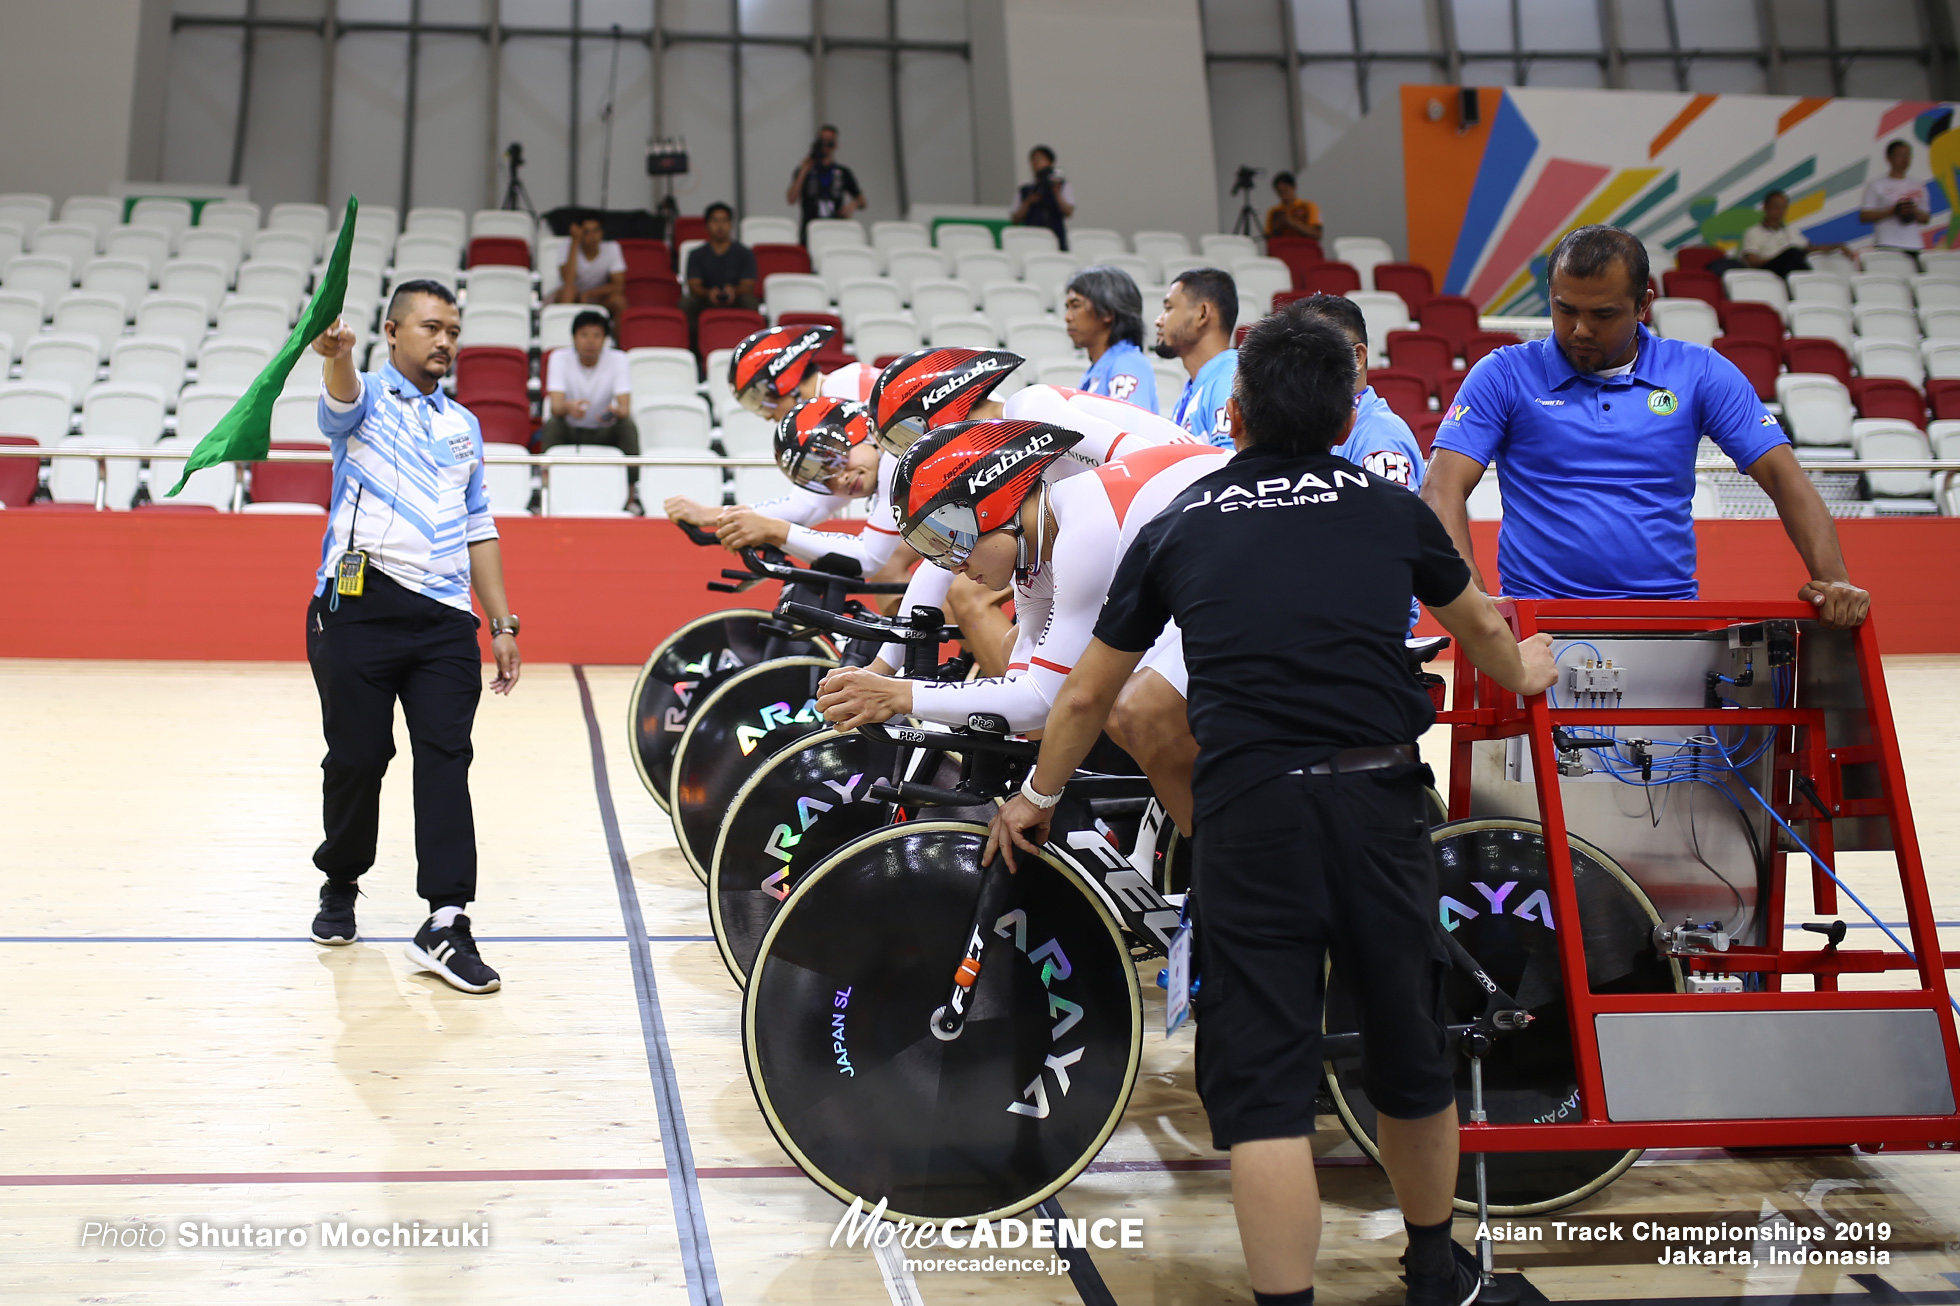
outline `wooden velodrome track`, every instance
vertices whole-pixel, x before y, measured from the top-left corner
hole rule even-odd
[[[295,1303],[1079,1301],[1066,1277],[930,1272],[889,1286],[872,1254],[826,1245],[842,1208],[792,1169],[757,1113],[741,1063],[737,996],[710,938],[703,893],[634,774],[621,724],[632,668],[585,668],[596,733],[573,668],[532,665],[511,700],[486,698],[478,719],[474,788],[482,861],[476,932],[506,988],[478,999],[411,972],[400,945],[416,923],[405,737],[384,800],[382,855],[360,906],[362,944],[325,950],[304,938],[317,884],[319,722],[304,665],[0,661],[0,874],[5,890],[0,1008],[0,1292],[7,1302]],[[1737,1158],[1710,1152],[1657,1154],[1561,1220],[1691,1223],[1768,1217],[1889,1222],[1891,1263],[1881,1267],[1658,1267],[1653,1243],[1540,1243],[1501,1257],[1552,1300],[1764,1299],[1960,1303],[1960,1157],[1950,1153]],[[1118,1303],[1249,1303],[1225,1173],[1194,1095],[1191,1032],[1147,1036],[1143,1077],[1124,1124],[1094,1170],[1060,1195],[1070,1217],[1142,1217],[1145,1248],[1094,1253]],[[1960,920],[1960,658],[1898,658],[1888,671],[1938,918]],[[1362,1164],[1330,1118],[1321,1139],[1327,1207],[1320,1300],[1399,1303],[1400,1222],[1382,1174]],[[489,1228],[489,1247],[323,1248],[319,1229],[415,1223]],[[305,1248],[179,1247],[182,1222],[307,1229]],[[165,1232],[163,1248],[82,1246],[89,1225]],[[1161,1031],[1160,991],[1146,981],[1146,1030]],[[1873,906],[1899,920],[1897,889],[1875,888]]]

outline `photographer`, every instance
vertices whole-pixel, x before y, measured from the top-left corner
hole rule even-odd
[[[855,177],[849,168],[835,162],[838,133],[836,127],[826,124],[821,128],[807,155],[800,163],[786,194],[786,202],[801,204],[800,240],[806,237],[808,223],[815,218],[848,218],[867,206]]]
[[[1923,246],[1920,229],[1931,222],[1930,203],[1925,184],[1906,179],[1906,173],[1912,161],[1912,147],[1903,139],[1895,139],[1886,146],[1885,156],[1889,169],[1888,176],[1875,179],[1866,186],[1860,202],[1859,220],[1873,226],[1874,247],[1909,250],[1917,253]]]
[[[1065,220],[1073,215],[1074,203],[1069,184],[1057,168],[1054,152],[1046,145],[1037,145],[1030,152],[1029,159],[1033,176],[1032,182],[1019,188],[1019,202],[1011,215],[1011,221],[1020,225],[1046,227],[1055,232],[1061,250],[1068,248]]]
[[[1320,240],[1323,228],[1317,204],[1299,197],[1295,175],[1290,172],[1280,172],[1273,177],[1272,185],[1279,202],[1268,209],[1265,220],[1265,232],[1268,238],[1292,236]],[[1240,181],[1249,194],[1251,178],[1245,174],[1252,170],[1241,168]]]

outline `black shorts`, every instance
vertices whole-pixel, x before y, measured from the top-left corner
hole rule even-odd
[[[1217,1147],[1314,1133],[1327,956],[1356,1002],[1363,1039],[1363,1087],[1379,1111],[1394,1118],[1422,1119],[1446,1109],[1456,1098],[1441,1001],[1449,954],[1438,935],[1437,876],[1428,831],[1427,767],[1410,765],[1345,775],[1276,777],[1237,796],[1200,823],[1195,844],[1197,1077]]]

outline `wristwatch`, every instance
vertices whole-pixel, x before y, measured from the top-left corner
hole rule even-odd
[[[1021,796],[1038,808],[1044,810],[1052,810],[1060,801],[1063,794],[1045,795],[1033,788],[1033,774],[1031,771],[1020,789]]]
[[[509,634],[514,638],[519,634],[520,620],[518,616],[513,613],[506,619],[491,618],[490,629],[493,638],[502,634]]]

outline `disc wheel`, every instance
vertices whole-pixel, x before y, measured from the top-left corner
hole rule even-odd
[[[691,868],[704,884],[719,827],[741,785],[777,751],[826,727],[816,707],[816,690],[823,676],[837,664],[828,658],[804,656],[775,659],[734,672],[721,683],[697,695],[673,758],[668,807],[678,842]]]
[[[890,777],[898,747],[857,731],[846,733],[825,729],[773,754],[742,785],[719,828],[708,877],[712,929],[724,960],[738,985],[746,985],[755,954],[777,910],[803,875],[849,841],[891,822],[891,806],[864,800],[871,781]]]
[[[769,613],[743,607],[707,614],[688,622],[661,641],[645,661],[629,697],[629,738],[636,771],[662,811],[668,808],[672,753],[686,725],[689,702],[704,683],[764,660],[763,653],[770,636],[760,628]],[[836,650],[827,639],[788,644],[787,653],[835,657]]]
[[[1141,1005],[1134,964],[1117,921],[1078,872],[1050,854],[1019,857],[1003,916],[992,922],[967,1021],[959,1037],[942,1042],[928,1027],[964,951],[981,887],[984,826],[936,821],[895,825],[848,846],[806,875],[777,913],[758,953],[744,1001],[744,1048],[751,1085],[770,1128],[804,1173],[842,1201],[887,1202],[893,1218],[999,1218],[1027,1209],[1056,1192],[1090,1164],[1119,1122],[1135,1083],[1141,1046]]]
[[[1497,1038],[1483,1065],[1485,1111],[1495,1123],[1547,1123],[1581,1118],[1582,1105],[1553,919],[1551,881],[1542,826],[1534,820],[1478,819],[1439,825],[1432,832],[1438,863],[1441,920],[1492,978],[1536,1018],[1526,1030]],[[1666,993],[1682,988],[1678,964],[1656,957],[1651,932],[1661,920],[1647,896],[1608,854],[1576,837],[1569,837],[1590,984],[1596,993]],[[1605,1187],[1637,1159],[1639,1150],[1486,1154],[1490,1212],[1507,1217],[1538,1215],[1570,1205]],[[1359,1054],[1326,1062],[1327,1085],[1338,1114],[1355,1142],[1377,1162],[1376,1111],[1361,1086]],[[1485,995],[1453,968],[1445,985],[1445,1019],[1452,1024],[1474,1021],[1484,1010]],[[1357,1028],[1353,1007],[1338,975],[1329,973],[1325,1028],[1347,1032]],[[1459,1211],[1475,1212],[1475,1157],[1463,1155],[1454,1203]],[[1460,1118],[1470,1119],[1469,1061],[1456,1058],[1457,1102]]]

